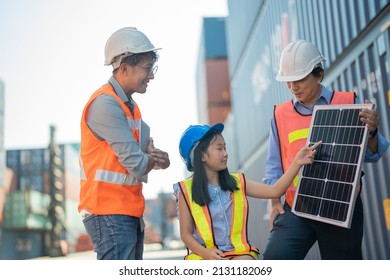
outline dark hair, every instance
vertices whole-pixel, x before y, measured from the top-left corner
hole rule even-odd
[[[147,58],[151,57],[154,64],[155,63],[158,61],[159,57],[156,51],[149,51],[149,52],[134,54],[125,57],[121,59],[121,64],[124,63],[134,66],[138,64]],[[113,70],[113,73],[117,72],[116,71],[119,67],[118,68]]]
[[[193,160],[193,164],[194,172],[193,170],[192,191],[192,195],[193,201],[202,206],[207,205],[211,202],[211,199],[208,190],[208,181],[204,165],[202,160],[202,156],[207,150],[207,149],[212,142],[216,140],[217,134],[222,136],[220,132],[214,129],[212,129],[202,138],[197,146],[194,151]],[[227,191],[232,191],[238,190],[237,183],[236,179],[229,173],[228,168],[218,171],[219,183],[222,190]]]
[[[312,70],[311,74],[315,77],[317,78],[320,77],[321,72],[325,73],[324,72],[324,70],[321,66],[317,66]]]

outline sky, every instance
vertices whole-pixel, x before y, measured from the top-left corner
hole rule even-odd
[[[112,71],[111,66],[104,66],[104,46],[109,36],[118,29],[127,26],[133,26],[145,33],[156,47],[161,47],[158,64],[159,68],[154,80],[150,81],[146,94],[133,93],[133,98],[139,104],[143,118],[149,124],[155,146],[170,153],[171,166],[166,170],[155,170],[149,176],[149,181],[144,188],[145,198],[153,198],[160,192],[171,192],[173,183],[184,179],[184,166],[178,151],[178,145],[181,134],[190,124],[197,123],[197,116],[195,96],[196,89],[195,78],[203,17],[228,16],[227,0],[74,0],[0,0],[0,79],[4,84],[5,89],[4,112],[4,149],[26,149],[47,147],[49,143],[51,125],[56,126],[56,142],[62,144],[80,142],[80,117],[85,104],[92,93],[110,78]]]

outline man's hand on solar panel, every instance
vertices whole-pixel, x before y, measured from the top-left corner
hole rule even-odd
[[[377,135],[380,118],[380,116],[379,112],[375,111],[375,107],[373,110],[367,109],[363,109],[360,113],[360,120],[366,124],[369,133],[369,137],[367,142],[367,146],[369,150],[373,153],[377,153],[378,151],[378,140]],[[364,100],[366,104],[371,104],[372,102],[368,100]]]
[[[361,121],[365,123],[369,132],[373,132],[377,130],[379,123],[380,119],[380,115],[378,111],[368,109],[364,109],[359,113]],[[368,100],[365,100],[366,105],[367,104],[371,104],[372,102]]]

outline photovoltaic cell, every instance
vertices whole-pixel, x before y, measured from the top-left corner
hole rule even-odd
[[[350,105],[323,105],[314,107],[307,144],[312,145],[322,139],[322,144],[318,147],[315,162],[302,168],[300,174],[292,210],[296,215],[343,227],[349,228],[351,223],[355,200],[359,187],[361,167],[366,147],[368,132],[364,123],[360,121],[359,112],[365,108],[372,109],[373,104],[352,104]]]

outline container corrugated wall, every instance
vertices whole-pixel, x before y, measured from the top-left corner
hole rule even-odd
[[[2,220],[4,206],[5,204],[5,181],[6,161],[5,157],[4,140],[4,84],[0,79],[0,226],[2,225],[3,219]],[[1,235],[0,233],[0,237],[1,239]]]
[[[229,171],[241,171],[245,173],[247,178],[261,181],[264,175],[268,133],[273,109],[273,105],[287,99],[289,95],[285,90],[285,85],[275,82],[275,76],[278,66],[280,53],[291,37],[289,25],[292,21],[288,20],[290,6],[288,1],[228,1],[229,14],[227,21],[227,36],[230,77],[231,87],[232,111],[225,124],[224,136],[229,154]],[[249,198],[250,209],[248,230],[249,240],[263,252],[269,234],[268,219],[268,201]]]
[[[234,40],[234,44],[228,44],[229,61],[229,65],[230,69],[236,69],[238,63],[240,63],[240,58],[242,51],[246,46],[248,40],[251,35],[251,30],[254,25],[259,13],[260,9],[265,1],[261,0],[248,0],[244,1],[240,1],[240,3],[234,3],[234,1],[228,1],[229,13],[227,24],[227,36],[230,41]],[[231,22],[230,19],[234,19]]]
[[[327,57],[325,77],[324,83],[331,88],[349,91],[355,91],[361,102],[368,99],[376,103],[377,109],[381,114],[380,131],[390,140],[390,111],[388,91],[390,90],[389,83],[389,54],[390,48],[388,23],[390,19],[390,10],[389,1],[308,1],[304,1],[297,1],[297,11],[298,19],[302,19],[308,12],[308,8],[313,11],[312,22],[305,24],[299,21],[298,26],[305,27],[299,29],[299,36],[314,42]],[[378,163],[364,163],[363,169],[366,174],[363,178],[363,189],[362,194],[365,216],[363,249],[364,259],[390,259],[390,230],[386,225],[384,201],[390,198],[390,155],[388,151]],[[318,12],[324,9],[326,13],[325,21],[321,24],[321,16]],[[329,34],[326,38],[319,36],[321,34]]]
[[[0,188],[4,187],[5,166],[5,158],[4,139],[4,103],[5,99],[4,90],[4,85],[2,81],[0,79]]]
[[[279,54],[288,40],[288,26],[286,20],[289,6],[287,1],[263,1],[261,5],[255,4],[251,6],[244,6],[249,10],[257,10],[257,18],[248,17],[252,22],[242,22],[240,18],[235,18],[231,15],[230,11],[243,9],[242,2],[229,1],[229,16],[227,20],[229,60],[239,59],[236,64],[230,64],[232,109],[234,111],[235,129],[237,137],[242,136],[238,140],[237,151],[236,168],[246,168],[247,163],[252,161],[257,149],[267,138],[274,104],[279,103],[289,97],[284,91],[285,85],[275,82],[275,75],[279,62]],[[242,34],[235,34],[239,31],[245,34],[248,27],[250,32],[240,52],[234,46],[236,41],[240,42]],[[234,30],[229,30],[232,25]],[[236,50],[230,54],[230,50]]]
[[[381,116],[380,131],[390,140],[390,87],[389,62],[390,38],[389,27],[390,17],[389,0],[363,1],[339,1],[285,0],[248,1],[228,0],[229,15],[227,21],[228,52],[230,69],[232,112],[226,121],[224,135],[228,146],[230,170],[242,170],[250,179],[261,180],[264,173],[269,125],[273,110],[273,105],[292,98],[285,84],[275,82],[281,50],[290,41],[301,38],[313,41],[327,58],[324,84],[334,89],[356,91],[362,101],[366,98],[374,101]],[[365,259],[390,259],[390,176],[390,151],[376,164],[363,164],[365,169],[363,196],[365,208],[365,228],[363,244],[363,255]],[[249,231],[250,239],[263,251],[268,236],[267,209],[267,202],[262,200],[250,200],[251,207]],[[320,257],[316,247],[308,254],[307,259],[316,259]]]
[[[9,260],[20,260],[29,259],[42,256],[45,254],[45,248],[44,244],[45,238],[45,233],[38,231],[14,231],[2,230],[1,238],[0,243],[1,248],[0,253],[0,259]]]

